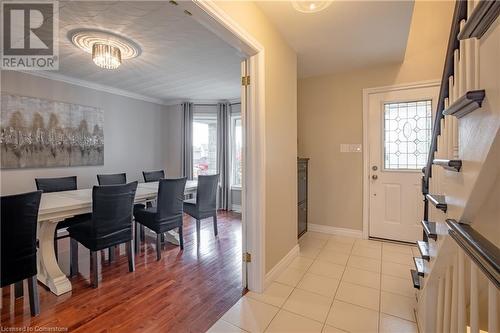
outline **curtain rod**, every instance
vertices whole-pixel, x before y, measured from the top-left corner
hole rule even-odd
[[[216,106],[219,104],[193,104],[193,106]],[[242,102],[238,102],[234,103],[229,103],[229,105],[240,105],[241,103]]]

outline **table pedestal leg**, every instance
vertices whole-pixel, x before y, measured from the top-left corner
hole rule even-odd
[[[39,249],[37,257],[38,273],[37,277],[39,281],[48,287],[56,295],[61,295],[72,290],[71,282],[69,280],[60,268],[57,262],[54,249],[54,235],[58,221],[44,221],[39,223]]]

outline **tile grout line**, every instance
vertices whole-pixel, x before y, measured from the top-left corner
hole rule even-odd
[[[347,261],[344,267],[344,269],[341,276],[339,280],[339,284],[338,284],[333,297],[332,302],[328,310],[327,315],[323,324],[322,331],[323,332],[327,324],[327,320],[330,313],[332,309],[334,301],[335,301],[337,293],[340,287],[342,280],[344,274],[346,269],[347,269],[347,265],[348,261]],[[354,242],[351,246],[351,249],[348,260],[349,260],[350,256],[351,256],[352,250],[354,246]]]
[[[288,286],[293,288],[291,292],[290,293],[279,307],[278,306],[279,309],[273,317],[267,326],[265,327],[264,332],[267,330],[273,321],[281,311],[287,311],[294,314],[306,319],[312,320],[314,320],[309,318],[291,311],[284,309],[284,306],[290,297],[297,288],[298,290],[297,286],[304,277],[305,275],[309,270],[312,265],[316,260],[316,258],[312,259],[313,258],[308,258],[313,260],[313,262],[303,273],[300,280],[299,280],[295,286]],[[291,262],[287,267],[287,268],[291,268],[290,267]],[[300,257],[300,251],[299,254],[296,258]],[[274,280],[272,282],[279,283]],[[323,248],[324,247],[319,248],[322,250]],[[299,243],[299,248],[300,246],[300,241]]]
[[[383,246],[384,242],[380,242],[381,244],[380,250],[381,254],[379,263],[380,267],[380,272],[375,272],[360,268],[347,265],[352,256],[360,257],[366,259],[377,260],[377,259],[360,255],[353,254],[353,250],[356,244],[356,241],[352,242],[346,263],[343,265],[333,262],[318,259],[321,252],[327,248],[326,246],[330,240],[335,240],[330,237],[322,246],[313,248],[319,248],[319,252],[314,258],[297,255],[297,258],[301,257],[312,260],[312,262],[306,269],[302,271],[302,275],[296,285],[294,286],[287,285],[273,280],[273,283],[277,283],[285,286],[292,287],[290,294],[286,297],[282,303],[278,308],[278,310],[264,330],[265,332],[281,311],[289,312],[305,319],[320,323],[322,322],[291,311],[286,310],[284,306],[291,296],[296,290],[308,292],[319,296],[323,296],[325,295],[299,288],[298,286],[308,274],[333,280],[338,280],[338,285],[334,294],[325,319],[322,326],[322,332],[327,325],[327,320],[332,308],[345,274],[348,267],[372,273],[378,273],[379,277],[379,293],[378,326],[377,331],[380,332],[381,320],[382,280]],[[344,266],[340,278],[341,279],[333,278],[310,272],[311,267],[318,262],[323,262],[329,264],[340,266]],[[363,306],[343,301],[342,302],[363,308],[372,310],[374,310]],[[357,283],[349,282],[354,285],[372,289],[376,289]],[[387,275],[394,278],[404,279],[402,277]],[[390,292],[389,293],[399,296],[405,296]],[[390,262],[394,264],[405,265],[400,263]],[[397,318],[407,321],[406,319],[395,316]],[[314,240],[324,240],[321,237]],[[362,247],[368,248],[368,246],[359,245]],[[265,302],[258,301],[265,304]],[[347,283],[348,281],[343,281]],[[243,328],[242,330],[246,332]]]

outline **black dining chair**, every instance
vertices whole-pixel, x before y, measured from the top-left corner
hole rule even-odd
[[[28,193],[6,196],[1,196],[1,220],[0,224],[1,232],[1,254],[0,287],[4,287],[11,284],[16,283],[22,288],[24,279],[28,280],[30,311],[32,316],[39,315],[39,299],[37,285],[36,236],[38,214],[42,191],[36,191]]]
[[[126,184],[127,182],[126,173],[120,173],[118,174],[98,174],[97,176],[98,184],[101,185],[115,185]]]
[[[36,188],[46,193],[68,191],[73,190],[77,190],[77,176],[70,176],[68,177],[46,178],[35,178]],[[66,219],[58,224],[55,232],[54,239],[54,247],[56,258],[58,257],[58,240],[69,237],[69,235],[58,236],[58,230],[65,229],[72,225],[88,220],[90,218],[90,214],[82,214],[84,215],[79,215]]]
[[[184,201],[184,212],[196,219],[197,244],[200,244],[200,220],[211,217],[213,218],[214,235],[218,236],[217,221],[217,208],[216,204],[219,176],[218,174],[214,175],[202,175],[198,176],[198,181],[196,198],[187,200]]]
[[[158,181],[165,178],[165,174],[164,170],[159,170],[157,171],[143,171],[142,174],[143,172],[144,181],[147,182],[153,182]]]
[[[134,208],[134,213],[136,224],[136,230],[138,230],[137,223],[145,226],[154,231],[157,235],[156,240],[157,260],[161,260],[161,251],[162,235],[166,232],[177,228],[179,235],[179,242],[181,250],[184,248],[183,241],[183,230],[182,226],[183,218],[183,208],[185,185],[188,178],[181,178],[179,179],[165,179],[159,180],[159,183],[156,207],[146,207],[143,205],[136,205]],[[136,237],[136,248],[138,248],[138,244],[140,237]]]
[[[155,182],[165,178],[165,174],[164,170],[159,170],[155,171],[144,171],[142,172],[144,180],[146,183],[151,182]],[[143,226],[141,226],[140,231],[140,240],[143,241],[145,240],[145,231]],[[149,208],[153,206],[153,203],[149,201],[150,202],[146,202],[146,207],[148,207]]]
[[[119,185],[126,184],[127,182],[126,173],[120,173],[118,174],[98,174],[97,176],[98,184],[101,185]],[[110,262],[114,260],[115,256],[115,251],[117,246],[113,246],[115,247],[110,247],[108,250],[108,257]]]
[[[135,194],[137,187],[137,181],[123,185],[94,186],[92,194],[92,211],[91,218],[87,221],[68,228],[71,239],[70,254],[71,260],[70,267],[71,275],[75,275],[78,271],[78,242],[90,250],[90,260],[91,284],[95,289],[98,285],[98,270],[97,253],[101,250],[125,243],[127,252],[130,272],[135,270],[133,247],[132,213]]]

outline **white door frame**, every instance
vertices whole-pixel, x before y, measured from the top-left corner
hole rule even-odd
[[[370,171],[369,162],[370,144],[368,136],[368,122],[369,100],[370,95],[374,94],[411,89],[433,87],[439,86],[441,82],[440,80],[431,80],[427,81],[423,81],[412,83],[363,89],[363,234],[363,239],[369,239],[369,214],[370,184],[369,179]],[[437,107],[433,104],[433,108]]]
[[[266,184],[265,171],[266,160],[265,147],[265,68],[264,47],[251,35],[221,9],[214,1],[207,0],[178,1],[179,7],[189,10],[193,18],[241,52],[242,57],[249,60],[251,80],[247,97],[247,113],[242,116],[245,135],[243,149],[243,178],[242,199],[242,222],[246,227],[246,251],[251,253],[252,261],[247,264],[247,275],[248,289],[257,292],[262,292],[264,288],[265,270],[265,208],[266,197],[265,188]]]

